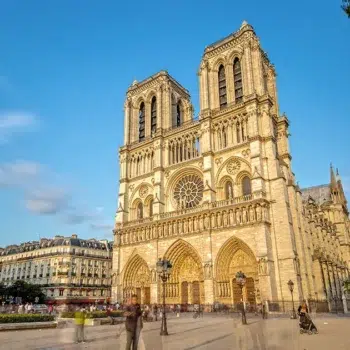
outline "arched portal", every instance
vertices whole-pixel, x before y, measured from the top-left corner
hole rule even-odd
[[[216,298],[219,303],[230,304],[236,304],[244,301],[250,304],[256,304],[256,285],[258,281],[258,268],[256,259],[251,249],[242,241],[233,236],[223,245],[218,254],[216,262]],[[236,282],[235,276],[238,271],[243,271],[247,278],[246,283],[242,291]]]
[[[146,262],[140,255],[136,254],[130,260],[127,264],[124,274],[123,281],[123,298],[124,304],[130,298],[132,294],[137,294],[140,304],[150,304],[150,282],[151,280],[150,271]]]
[[[166,285],[166,302],[169,304],[198,304],[204,302],[204,289],[203,282],[204,284],[203,269],[201,259],[196,250],[188,243],[180,239],[171,245],[165,255],[166,259],[170,260],[173,266],[172,272],[169,280]]]

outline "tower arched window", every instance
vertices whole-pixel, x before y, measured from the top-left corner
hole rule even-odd
[[[139,141],[140,141],[144,140],[145,136],[145,105],[143,101],[140,105],[139,114]]]
[[[235,97],[235,102],[238,103],[242,102],[243,96],[243,91],[242,74],[240,60],[237,58],[235,58],[233,66],[234,81]]]
[[[180,100],[177,104],[176,109],[176,125],[177,127],[181,126],[182,122],[182,109],[181,102]]]
[[[251,195],[251,181],[249,177],[248,176],[244,176],[242,180],[242,190],[243,196]]]
[[[226,200],[233,199],[234,195],[233,197],[233,186],[231,181],[226,181],[225,186],[225,198]]]
[[[143,205],[140,201],[140,203],[138,203],[137,208],[137,219],[142,219],[143,217]]]
[[[152,198],[149,202],[149,217],[152,217],[153,215],[153,200]]]
[[[154,134],[156,132],[157,126],[157,101],[155,95],[152,99],[151,106],[151,134]]]
[[[219,98],[220,108],[223,108],[227,106],[227,93],[226,84],[225,69],[223,65],[220,65],[218,72],[219,93]]]

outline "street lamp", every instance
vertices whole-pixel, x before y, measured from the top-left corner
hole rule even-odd
[[[247,325],[247,323],[245,311],[245,307],[243,299],[243,288],[246,282],[246,278],[245,274],[241,271],[240,271],[236,273],[236,281],[237,285],[241,288],[242,300],[243,305],[242,316],[242,325]]]
[[[292,317],[290,318],[295,319],[297,318],[294,305],[294,300],[293,296],[294,284],[292,280],[289,280],[287,284],[288,284],[289,289],[291,293],[292,301]]]
[[[172,265],[170,261],[166,259],[163,259],[163,261],[160,257],[156,265],[158,275],[161,280],[162,280],[163,284],[163,311],[161,328],[160,335],[168,335],[166,318],[165,305],[165,284],[166,282],[169,278],[171,273],[172,267]]]

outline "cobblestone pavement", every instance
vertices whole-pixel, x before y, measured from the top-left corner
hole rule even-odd
[[[216,350],[227,349],[257,350],[261,349],[270,350],[329,350],[333,348],[339,350],[350,350],[350,337],[348,336],[350,328],[350,318],[344,318],[332,316],[316,317],[315,322],[319,330],[319,335],[299,335],[298,321],[285,318],[270,318],[266,321],[256,317],[248,317],[248,326],[242,326],[239,317],[205,315],[203,318],[194,319],[189,315],[181,315],[181,318],[169,318],[168,323],[169,336],[165,337],[159,336],[160,322],[145,323],[139,346],[139,350],[197,350],[212,349]],[[20,331],[0,332],[0,350],[34,349],[38,350],[93,349],[106,350],[125,349],[125,333],[123,325],[113,326],[86,327],[87,343],[78,345],[73,343],[74,328]]]

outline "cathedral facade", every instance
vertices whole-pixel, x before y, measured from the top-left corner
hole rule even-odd
[[[294,282],[294,299],[328,300],[342,295],[342,281],[349,279],[350,256],[350,227],[346,200],[339,175],[331,169],[330,184],[302,190],[298,187],[292,170],[287,116],[279,114],[275,69],[262,49],[252,26],[244,22],[239,30],[205,49],[199,69],[200,113],[195,118],[188,91],[164,70],[141,82],[135,81],[128,89],[125,104],[124,145],[120,149],[120,180],[117,212],[114,232],[112,298],[124,302],[135,292],[144,304],[161,302],[162,287],[156,273],[156,264],[159,258],[168,258],[174,267],[165,288],[167,304],[235,304],[243,300],[252,304],[264,301],[288,301],[292,298],[287,284],[290,279]],[[237,271],[244,271],[247,281],[242,293],[235,281]]]

